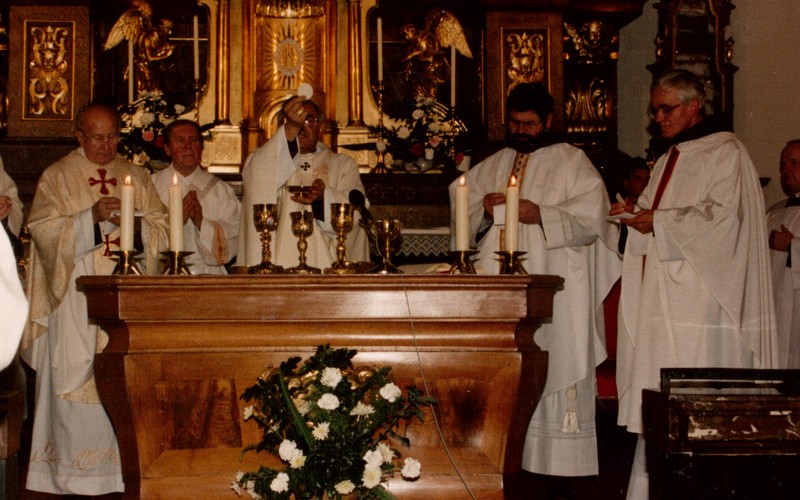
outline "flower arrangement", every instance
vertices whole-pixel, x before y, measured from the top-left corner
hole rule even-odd
[[[433,169],[446,170],[458,164],[464,156],[463,150],[457,145],[459,136],[465,130],[462,122],[449,116],[450,110],[430,97],[417,97],[410,117],[397,121],[398,125],[389,129],[373,128],[372,133],[380,138],[376,146],[380,153],[382,148],[386,151],[385,163],[391,167],[409,172],[423,172]]]
[[[118,151],[130,161],[138,165],[145,165],[149,160],[170,161],[164,149],[164,138],[162,134],[163,129],[182,114],[185,110],[185,106],[178,104],[169,104],[161,91],[157,91],[141,92],[137,100],[132,103],[120,106],[119,110],[124,126],[120,132]]]
[[[394,441],[409,446],[409,440],[399,433],[399,427],[414,417],[423,420],[422,405],[433,405],[436,401],[425,397],[413,386],[407,388],[407,399],[389,377],[390,368],[370,369],[354,369],[351,361],[358,351],[347,349],[333,349],[327,345],[318,347],[315,354],[299,367],[300,357],[293,357],[262,375],[255,385],[245,390],[240,399],[254,403],[244,408],[244,420],[254,419],[263,431],[262,441],[243,450],[268,451],[279,456],[286,466],[282,471],[261,466],[257,472],[239,472],[231,486],[237,494],[248,493],[252,498],[286,499],[328,498],[339,499],[355,493],[361,499],[394,499],[382,483],[399,471],[404,479],[412,480],[419,477],[421,464],[413,458],[407,458],[400,465],[400,454],[392,445]]]

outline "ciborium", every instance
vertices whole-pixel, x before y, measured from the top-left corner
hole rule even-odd
[[[352,230],[354,222],[354,206],[348,203],[333,203],[330,205],[331,211],[331,218],[330,222],[332,227],[337,234],[337,259],[330,268],[325,268],[325,273],[346,274],[356,273],[355,268],[350,265],[346,258],[346,248],[345,243],[348,233]]]
[[[285,270],[290,274],[316,274],[321,272],[320,268],[311,267],[306,264],[306,253],[308,245],[306,238],[310,236],[313,232],[314,224],[314,216],[312,211],[299,211],[290,213],[292,233],[298,238],[297,246],[299,254],[299,265]]]
[[[253,204],[253,217],[256,230],[260,232],[260,237],[262,245],[262,263],[248,268],[248,274],[279,274],[284,272],[283,267],[271,263],[271,237],[270,233],[277,229],[278,223],[277,204]]]
[[[374,223],[375,236],[377,240],[379,253],[382,259],[382,264],[372,268],[369,272],[373,274],[403,274],[396,266],[391,263],[392,244],[400,235],[402,228],[402,223],[396,219],[377,219]]]

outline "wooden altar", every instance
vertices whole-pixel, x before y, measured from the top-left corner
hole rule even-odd
[[[543,319],[551,316],[553,293],[564,280],[555,276],[447,276],[429,275],[280,277],[239,275],[214,277],[89,276],[77,279],[87,296],[89,315],[109,333],[110,343],[96,358],[95,368],[98,388],[115,427],[121,450],[127,498],[236,498],[229,488],[236,471],[256,470],[259,465],[278,465],[274,457],[249,452],[239,459],[243,447],[260,439],[256,424],[243,421],[240,394],[267,368],[297,354],[307,359],[320,343],[357,349],[356,366],[390,366],[398,386],[413,384],[424,390],[423,372],[430,394],[440,402],[435,410],[447,448],[464,482],[448,458],[429,408],[424,423],[415,422],[407,429],[412,445],[402,453],[422,461],[422,476],[414,483],[392,478],[388,488],[400,498],[419,498],[422,493],[436,499],[469,497],[466,486],[476,498],[503,498],[503,487],[519,469],[525,430],[545,382],[547,357],[533,342],[533,333]]]

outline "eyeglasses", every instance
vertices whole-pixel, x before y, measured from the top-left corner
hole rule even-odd
[[[119,140],[119,134],[115,133],[104,136],[102,135],[94,135],[90,136],[86,135],[83,131],[80,131],[81,135],[89,142],[94,145],[98,145],[106,143],[111,143],[115,142]]]
[[[321,121],[319,117],[317,116],[308,115],[305,120],[304,123],[305,126],[309,126],[311,127],[315,126]]]
[[[668,105],[664,104],[657,106],[650,107],[648,110],[648,114],[650,118],[656,118],[660,112],[662,115],[667,116],[670,114],[683,104],[679,103],[674,105]]]
[[[521,128],[531,129],[536,128],[541,125],[541,121],[532,121],[534,120],[526,121],[520,121],[509,117],[509,125]]]

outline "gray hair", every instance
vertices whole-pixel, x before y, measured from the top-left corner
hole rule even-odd
[[[693,73],[687,70],[679,69],[673,69],[655,78],[651,87],[651,92],[659,88],[668,88],[676,90],[682,104],[687,104],[694,100],[699,101],[700,112],[705,115],[710,108],[706,95],[706,88],[702,80]]]

